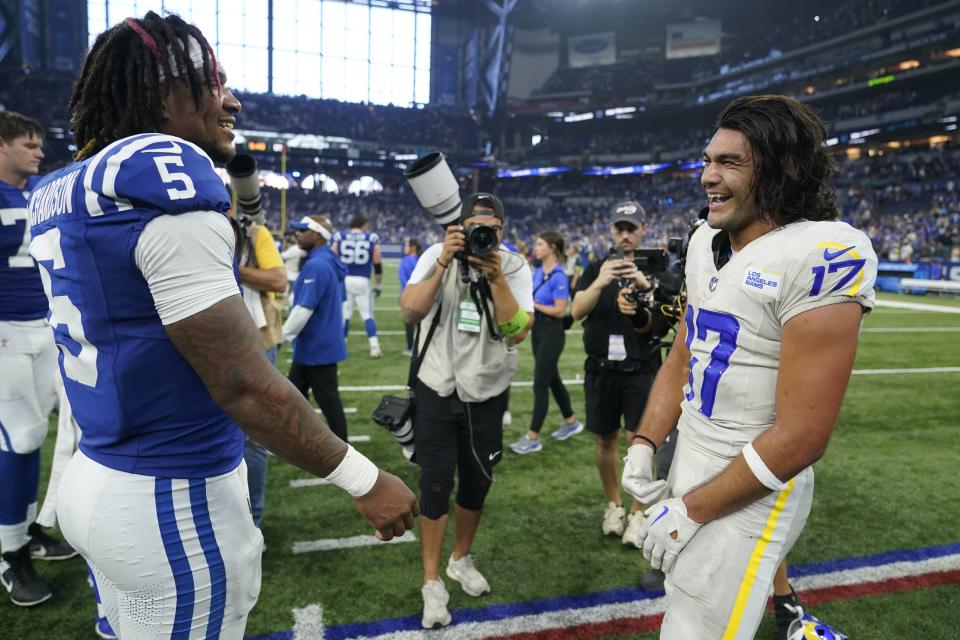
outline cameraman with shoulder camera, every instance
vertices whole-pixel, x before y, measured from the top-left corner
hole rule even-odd
[[[644,208],[637,202],[625,201],[612,208],[610,227],[615,246],[615,254],[593,262],[586,267],[575,290],[572,306],[573,320],[584,319],[585,375],[586,428],[595,435],[597,465],[608,503],[603,516],[602,527],[603,534],[621,536],[624,544],[637,546],[637,535],[643,520],[641,503],[633,499],[630,515],[626,518],[620,495],[618,438],[622,417],[628,446],[640,420],[652,382],[661,362],[660,340],[669,330],[672,323],[650,300],[656,274],[645,274],[635,265],[636,252],[647,230]],[[637,311],[627,316],[618,309],[618,295],[623,289],[636,298]]]
[[[517,367],[516,345],[525,338],[533,322],[531,275],[524,258],[499,247],[504,214],[502,202],[492,194],[476,193],[463,200],[459,221],[447,226],[443,243],[433,245],[423,253],[400,299],[403,322],[420,326],[416,353],[423,355],[414,391],[416,409],[414,415],[416,462],[421,468],[420,527],[424,575],[422,627],[427,628],[449,625],[448,594],[439,573],[455,470],[458,478],[455,502],[456,531],[454,549],[445,569],[447,576],[460,583],[465,593],[476,597],[491,590],[486,578],[475,568],[470,553],[486,496],[493,480],[492,469],[502,456],[502,420],[508,388]],[[433,334],[424,353],[424,341],[433,325]]]

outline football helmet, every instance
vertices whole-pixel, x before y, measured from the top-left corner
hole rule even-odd
[[[848,637],[824,622],[804,611],[802,607],[789,607],[795,610],[798,616],[791,624],[788,631],[788,640],[848,640]]]

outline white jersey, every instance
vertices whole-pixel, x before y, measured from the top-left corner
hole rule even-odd
[[[691,238],[686,269],[688,302],[685,316],[691,371],[682,405],[681,432],[709,451],[728,458],[738,455],[742,447],[772,425],[776,417],[775,396],[784,324],[799,313],[838,302],[856,301],[868,310],[874,306],[877,259],[867,235],[843,222],[798,221],[768,233],[749,243],[718,271],[713,258],[713,241],[722,231],[703,226]]]

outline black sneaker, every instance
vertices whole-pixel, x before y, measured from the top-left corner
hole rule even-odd
[[[25,545],[16,551],[3,553],[0,562],[0,583],[8,591],[10,599],[15,605],[26,607],[37,605],[51,598],[52,594],[49,588],[36,573],[32,565],[30,554],[29,545]]]
[[[773,595],[773,606],[776,620],[777,640],[789,640],[789,629],[792,622],[799,617],[796,608],[802,604],[798,596],[791,586],[791,594],[782,596]],[[787,605],[793,608],[792,611]]]
[[[36,523],[32,523],[28,528],[28,532],[30,536],[29,545],[30,556],[34,559],[49,561],[55,561],[68,559],[77,556],[78,552],[66,541],[57,539],[44,532],[43,527]]]
[[[664,588],[665,575],[663,571],[651,568],[642,574],[638,582],[640,587],[645,590],[652,591],[662,591]]]

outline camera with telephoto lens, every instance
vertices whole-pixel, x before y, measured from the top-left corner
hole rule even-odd
[[[252,156],[244,154],[237,154],[226,165],[231,187],[237,199],[237,206],[236,217],[242,228],[246,228],[253,223],[264,225],[265,221],[265,214],[262,206],[260,185],[256,160]]]
[[[499,244],[499,240],[497,236],[497,232],[493,227],[478,223],[468,224],[464,230],[466,247],[465,254],[480,257],[485,257],[491,255],[496,251]]]

